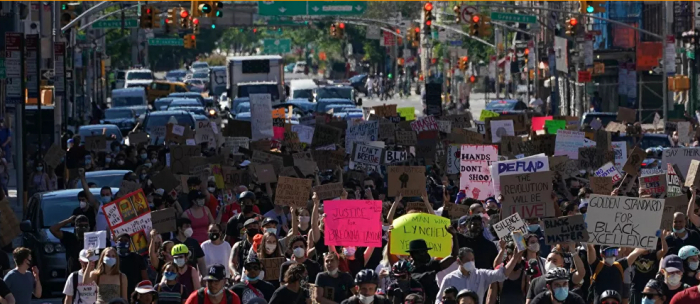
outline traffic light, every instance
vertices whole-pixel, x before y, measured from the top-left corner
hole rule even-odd
[[[345,23],[341,22],[337,24],[337,38],[341,38],[340,39],[344,38],[345,28]]]
[[[205,2],[203,1],[191,1],[191,5],[190,9],[192,17],[198,17],[201,15],[199,6],[201,5],[199,4]]]
[[[404,58],[398,58],[397,61],[397,65],[402,66],[403,66],[405,62]]]
[[[606,12],[605,3],[607,1],[588,1],[588,7],[592,7],[592,12],[593,13],[602,13]],[[590,11],[586,11],[590,13],[591,13]]]
[[[150,14],[151,24],[152,28],[160,28],[161,19],[160,16],[161,11],[157,9],[152,7],[151,6]]]
[[[468,56],[463,56],[465,57],[460,58],[459,63],[458,65],[460,70],[465,71],[467,69],[468,65]]]
[[[487,37],[491,36],[492,32],[491,24],[491,20],[489,16],[485,16],[481,17],[479,22],[480,30],[480,36],[483,37]]]
[[[472,74],[469,78],[469,82],[471,83],[475,83],[476,81],[476,77],[473,75]]]
[[[330,36],[335,38],[338,35],[336,26],[335,24],[331,24],[330,29]]]
[[[413,35],[413,39],[415,42],[419,42],[420,40],[420,27],[416,26],[413,30],[411,34]]]
[[[76,16],[74,12],[74,6],[68,5],[70,4],[63,2],[65,3],[61,3],[61,15],[60,19],[61,25],[63,28],[65,26],[73,20]]]
[[[184,48],[189,49],[196,48],[196,36],[192,34],[188,34],[184,36],[183,41]]]
[[[453,9],[453,10],[455,14],[455,23],[459,24],[461,20],[461,6],[459,5],[455,5]]]
[[[191,24],[193,32],[193,34],[198,34],[199,32],[199,18],[192,18],[191,23],[193,24]]]
[[[431,27],[433,19],[432,10],[433,10],[433,6],[431,2],[427,2],[424,6],[424,31],[427,35],[431,35],[432,31]]]
[[[593,13],[594,11],[594,10],[593,6],[588,3],[590,1],[579,1],[580,6],[579,7],[579,12],[582,14]]]
[[[190,16],[189,12],[187,10],[183,9],[181,9],[179,13],[180,20],[180,28],[184,29],[188,29],[190,24],[189,25]]]
[[[210,1],[199,1],[198,4],[199,2],[198,8],[199,16],[210,17],[211,14],[213,10],[212,6],[210,3]]]
[[[180,16],[179,17],[180,9],[178,8],[172,8],[168,10],[167,17],[165,22],[169,29],[169,27],[171,27],[178,28],[180,24],[178,20]]]
[[[152,17],[151,19],[152,8],[148,6],[141,6],[140,21],[140,28],[144,28],[144,29],[148,28],[152,28]]]
[[[214,1],[212,5],[213,12],[211,14],[212,17],[216,17],[219,18],[223,17],[223,2],[219,1]]]
[[[473,36],[479,36],[480,34],[481,15],[476,14],[471,17],[470,24],[470,35]]]
[[[576,18],[571,18],[566,20],[566,34],[570,36],[576,36],[578,21]]]

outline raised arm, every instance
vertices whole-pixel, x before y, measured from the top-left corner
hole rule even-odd
[[[402,200],[402,195],[400,192],[399,195],[395,197],[394,203],[392,205],[388,213],[387,218],[387,224],[391,225],[393,222],[394,217],[399,205],[400,205],[400,201]]]
[[[691,197],[688,203],[687,212],[688,219],[697,227],[700,227],[700,216],[696,215],[694,212],[696,204],[696,202],[695,204],[697,194],[694,186],[691,186],[690,189],[691,193]]]
[[[584,265],[582,260],[576,251],[575,244],[573,244],[573,243],[569,245],[569,252],[571,253],[576,271],[572,274],[572,281],[576,284],[577,284],[583,280],[586,274],[586,269]]]
[[[446,226],[445,228],[447,232],[451,234],[452,238],[452,248],[451,252],[449,256],[440,261],[440,269],[442,270],[446,269],[452,265],[456,260],[456,258],[458,255],[459,246],[458,241],[456,237],[457,232],[455,228],[451,226]]]
[[[633,265],[637,258],[643,254],[647,253],[648,252],[647,249],[639,248],[635,248],[627,257],[628,266],[629,265]]]
[[[313,241],[308,243],[314,243],[320,239],[321,235],[320,231],[319,216],[320,200],[316,192],[314,192],[312,197],[313,203],[313,207],[311,221],[311,230]]]
[[[151,265],[158,265],[159,259],[158,253],[160,245],[161,241],[162,242],[161,238],[156,229],[151,229],[150,234],[151,238],[149,246],[149,258]],[[161,271],[160,269],[156,269],[157,271]]]
[[[587,260],[589,265],[590,265],[595,262],[596,258],[596,254],[595,247],[591,243],[587,244]]]
[[[661,261],[668,251],[668,245],[666,241],[666,237],[670,235],[670,231],[666,230],[663,230],[660,239],[662,245],[662,249],[659,251],[657,251],[657,260]]]
[[[60,240],[63,239],[63,231],[60,229],[74,222],[76,216],[72,214],[72,216],[56,224],[52,225],[49,229],[52,234],[57,238]]]
[[[85,174],[85,169],[83,168],[78,168],[78,173],[82,186],[84,192],[88,201],[97,212],[98,207],[99,209],[100,204],[99,202],[91,192],[88,185]]]

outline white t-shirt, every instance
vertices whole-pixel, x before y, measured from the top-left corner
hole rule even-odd
[[[219,264],[223,265],[227,267],[232,248],[231,247],[228,242],[223,241],[220,245],[216,245],[211,242],[211,240],[207,240],[200,245],[205,255],[204,257],[206,266],[208,268],[215,264]],[[227,278],[229,275],[227,271]]]
[[[82,284],[83,276],[83,272],[81,269],[78,273],[78,281],[79,283],[77,289],[79,296],[74,296],[73,277],[74,273],[71,273],[67,279],[63,291],[64,295],[73,297],[73,304],[94,304],[97,299],[97,287],[94,281],[90,284]]]

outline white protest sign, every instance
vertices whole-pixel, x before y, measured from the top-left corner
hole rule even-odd
[[[239,152],[239,148],[242,147],[246,149],[249,149],[249,143],[250,139],[246,137],[226,137],[225,140],[225,147],[230,148],[231,153],[235,154]]]
[[[95,249],[95,248],[99,249],[103,249],[107,247],[107,231],[98,231],[96,232],[88,232],[84,233],[84,248]]]
[[[610,143],[613,149],[615,156],[615,167],[616,167],[618,171],[622,171],[622,167],[624,166],[627,161],[628,154],[627,151],[627,142],[625,141],[615,141]]]
[[[493,227],[499,239],[503,239],[507,237],[511,232],[519,230],[523,232],[527,232],[527,226],[522,219],[518,213],[514,213],[497,223],[493,225]]]
[[[485,200],[486,198],[494,196],[492,182],[491,173],[489,167],[492,163],[498,159],[498,147],[495,145],[462,145],[460,156],[460,190],[464,190],[467,196],[478,200]]]
[[[382,155],[384,150],[381,148],[363,144],[356,143],[353,148],[352,159],[356,164],[360,163],[369,165],[376,166],[380,165],[382,161]]]
[[[196,142],[195,139],[186,139],[186,145],[189,146],[194,146],[198,144]]]
[[[666,174],[667,172],[668,171],[658,168],[642,168],[640,172],[642,178],[643,177],[651,175]]]
[[[586,225],[590,237],[588,243],[599,245],[606,245],[620,247],[656,249],[658,237],[656,233],[660,226],[664,207],[664,200],[660,199],[628,197],[619,196],[590,195],[586,217]]]
[[[678,122],[677,125],[677,131],[680,145],[681,144],[685,144],[690,143],[690,122],[685,121],[683,122]]]
[[[273,121],[271,111],[272,111],[271,104],[271,98],[270,94],[249,94],[250,101],[251,115],[251,124],[252,140],[255,141],[264,139],[274,138],[273,125]]]
[[[566,130],[561,129],[557,130],[554,155],[555,156],[563,155],[566,156],[570,159],[578,159],[579,148],[584,146],[585,132]]]
[[[292,125],[292,131],[297,133],[300,142],[308,144],[311,144],[315,128],[310,126],[302,125],[298,124],[300,125]]]
[[[384,165],[385,164],[394,164],[403,162],[408,160],[408,152],[406,151],[385,151]]]
[[[378,136],[379,126],[379,121],[369,121],[354,123],[352,121],[348,121],[348,127],[346,130],[346,136],[345,141],[346,153],[349,154],[352,152],[352,147],[355,142],[361,143],[366,142],[373,141],[377,140]]]
[[[451,125],[451,121],[439,120],[437,120],[439,131],[445,133],[451,133],[451,129],[452,129]]]
[[[493,189],[496,196],[500,195],[500,176],[504,175],[508,175],[546,171],[549,171],[549,159],[544,153],[518,159],[512,160],[501,161],[494,163],[490,166],[490,170],[493,180]]]
[[[172,129],[172,133],[176,135],[183,136],[184,134],[184,130],[185,130],[184,126],[178,125],[173,125]]]
[[[688,171],[691,161],[695,159],[695,160],[700,159],[700,147],[693,148],[667,148],[663,150],[663,152],[661,168],[666,168],[668,163],[677,165],[683,176],[688,176]]]
[[[446,162],[446,174],[460,174],[461,149],[461,145],[449,145],[447,149]]]
[[[97,299],[97,285],[93,282],[90,284],[85,284],[79,283],[76,289],[78,293],[80,302],[78,303],[85,303],[87,304],[96,303]],[[74,299],[79,298],[74,296]]]
[[[515,134],[513,120],[491,120],[490,123],[492,143],[497,143],[501,142],[501,136],[514,136]]]
[[[195,141],[197,144],[206,143],[210,143],[216,146],[216,139],[215,134],[211,126],[216,124],[207,121],[200,121],[196,123],[195,136]]]
[[[612,180],[613,184],[616,183],[623,178],[623,176],[615,167],[612,163],[613,162],[608,162],[602,166],[594,172],[594,175],[598,177],[612,177]]]

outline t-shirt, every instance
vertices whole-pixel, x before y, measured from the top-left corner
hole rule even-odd
[[[534,298],[532,299],[531,304],[553,304],[551,297],[551,292],[547,291],[539,294]],[[570,292],[565,300],[559,304],[586,304],[584,300],[578,295],[574,293]]]
[[[244,223],[251,218],[257,218],[255,217],[261,218],[261,216],[254,212],[251,216],[247,217],[244,214],[240,213],[235,216],[231,217],[227,222],[226,227],[226,236],[233,238],[233,241],[238,241],[241,235],[241,231],[244,227]]]
[[[76,289],[73,284],[74,276],[76,272],[70,274],[67,279],[63,291],[64,295],[73,297],[73,304],[94,303],[97,299],[97,287],[95,283],[87,284],[82,284],[83,276],[82,270],[78,272],[77,279],[78,285]],[[77,291],[78,295],[74,295],[74,289],[78,290]]]
[[[204,304],[227,304],[226,297],[232,297],[232,304],[241,304],[240,300],[237,295],[229,290],[224,289],[224,293],[219,302],[217,303],[212,302],[207,293],[205,287],[204,292]],[[186,304],[200,304],[198,300],[198,291],[193,291],[190,295],[185,303]]]
[[[682,285],[678,288],[674,290],[670,290],[666,284],[662,284],[663,294],[666,296],[667,300],[665,303],[669,303],[672,298],[677,294],[690,287],[689,285],[681,284]]]
[[[541,293],[545,292],[547,290],[546,287],[546,282],[543,275],[532,280],[529,286],[526,298],[531,300]]]
[[[63,237],[60,241],[64,247],[66,251],[65,253],[66,257],[68,270],[66,271],[69,273],[80,270],[81,266],[79,260],[79,253],[83,248],[83,240],[78,240],[77,235],[71,232],[62,231]]]
[[[225,241],[218,245],[213,244],[210,239],[201,244],[202,251],[204,252],[204,256],[205,262],[207,268],[215,264],[228,265],[228,261],[232,250],[230,245]],[[226,272],[228,278],[230,276],[230,272]]]
[[[687,234],[685,239],[679,238],[674,234],[669,235],[666,239],[667,245],[668,243],[668,248],[667,255],[672,254],[676,254],[677,256],[679,250],[684,246],[689,245],[695,246],[696,248],[700,248],[700,234],[693,230],[687,230]]]
[[[700,292],[699,287],[695,287],[689,288],[683,291],[678,293],[671,299],[670,304],[695,304],[700,303]]]
[[[659,265],[656,254],[656,251],[651,251],[647,254],[641,255],[637,259],[633,264],[634,271],[634,275],[632,279],[632,288],[633,290],[641,292],[646,284],[649,280],[655,277],[659,269]]]
[[[134,252],[130,252],[125,255],[120,257],[120,271],[126,276],[127,280],[127,294],[131,294],[135,289],[136,285],[143,280],[141,272],[146,270],[146,265],[144,257],[141,256]]]
[[[277,289],[273,294],[268,304],[306,304],[306,299],[309,298],[308,291],[300,288],[299,292],[294,292],[286,287],[287,286],[282,286]]]
[[[187,238],[184,242],[180,242],[177,238],[174,238],[170,241],[173,241],[175,245],[180,244],[185,244],[188,248],[190,253],[188,261],[188,264],[193,267],[197,267],[197,260],[205,256],[204,252],[200,246],[200,245],[195,239],[191,238]],[[226,265],[228,264],[223,264]]]
[[[8,287],[3,280],[0,279],[0,297],[5,298],[8,294],[12,293],[11,292]]]
[[[476,269],[493,269],[493,262],[498,254],[498,249],[495,244],[481,235],[474,237],[467,237],[462,234],[456,234],[460,248],[466,247],[470,248],[474,251],[475,265]]]
[[[309,278],[316,278],[318,274],[322,271],[320,265],[316,262],[312,260],[307,258],[303,263],[306,268],[307,272]],[[283,283],[284,275],[291,265],[297,262],[290,260],[282,263],[279,281]]]
[[[350,292],[351,288],[354,287],[354,281],[351,275],[347,273],[343,272],[338,272],[338,277],[335,278],[326,272],[322,272],[317,275],[315,280],[315,284],[319,287],[325,287],[325,289],[333,289],[333,293],[334,297],[332,299],[328,297],[328,292],[324,292],[324,298],[331,300],[337,303],[341,302],[345,299],[352,295]]]
[[[240,299],[242,304],[247,304],[251,300],[259,297],[258,294],[262,294],[263,298],[267,301],[270,300],[275,291],[275,287],[270,283],[266,281],[262,280],[258,280],[255,284],[251,284],[247,282],[244,282],[236,284],[230,290],[237,294]],[[252,287],[256,289],[258,293],[254,292],[250,287]]]
[[[414,265],[414,269],[411,273],[412,278],[420,282],[424,290],[426,296],[425,303],[431,303],[435,302],[436,297],[439,290],[438,283],[436,279],[437,273],[441,271],[440,262],[436,260],[432,259],[429,263],[422,265]]]
[[[600,295],[607,290],[614,290],[621,294],[623,293],[624,284],[623,279],[624,279],[623,275],[615,265],[604,265],[600,272],[597,274],[595,285],[594,303],[598,303]],[[622,266],[623,271],[627,269],[629,265],[628,266],[627,258],[623,258],[616,261]],[[599,260],[596,260],[590,264],[592,271],[591,276],[593,275],[599,263],[603,263]]]
[[[32,298],[32,294],[34,290],[35,280],[32,272],[28,270],[23,274],[18,271],[17,269],[13,269],[5,275],[4,280],[15,299],[16,303],[30,303]]]

